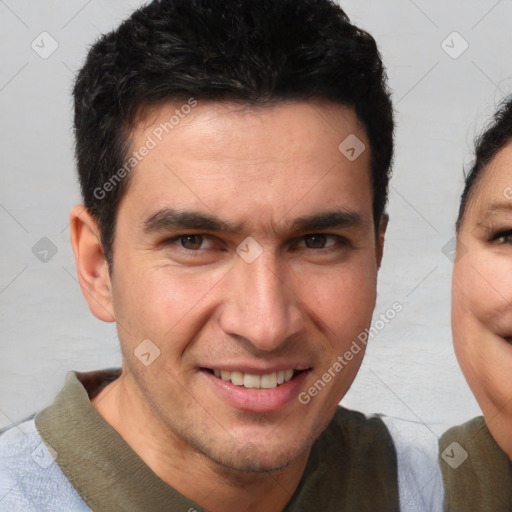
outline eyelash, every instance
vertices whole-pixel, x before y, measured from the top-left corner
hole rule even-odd
[[[310,249],[319,252],[328,253],[338,249],[341,245],[346,247],[351,245],[347,239],[338,235],[322,233],[311,233],[298,238],[298,242],[304,242],[308,237],[319,236],[324,236],[327,238],[334,238],[337,243],[331,246],[317,249],[313,248],[301,247],[305,249]],[[169,245],[178,244],[180,240],[188,236],[200,236],[209,239],[215,238],[210,235],[198,233],[192,233],[180,235],[164,240],[163,245]],[[190,255],[198,255],[198,253],[208,249],[197,249],[193,250],[180,246],[178,246],[180,250]]]
[[[197,256],[201,252],[205,250],[197,249],[196,250],[188,249],[180,245],[179,244],[180,240],[188,236],[200,236],[204,238],[214,238],[207,235],[196,233],[190,233],[186,234],[180,235],[167,239],[163,241],[162,245],[166,246],[173,245],[177,245],[178,249],[188,255]]]
[[[309,249],[317,251],[321,251],[325,254],[334,251],[339,250],[340,247],[346,247],[350,246],[350,242],[345,238],[341,236],[332,234],[322,233],[310,233],[299,238],[300,242],[305,242],[305,238],[316,236],[323,236],[327,238],[333,238],[337,242],[333,245],[328,247],[315,249],[306,247],[300,247],[303,249]]]
[[[508,243],[508,244],[512,245],[512,230],[503,230],[505,231],[500,231],[496,233],[491,237],[490,241],[495,242],[502,244]],[[501,242],[497,241],[501,238],[507,238],[510,240],[508,241],[503,241]]]

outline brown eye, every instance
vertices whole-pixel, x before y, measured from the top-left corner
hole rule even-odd
[[[503,235],[505,236],[500,236],[500,237],[496,239],[496,242],[500,244],[504,244],[508,243],[508,244],[512,243],[511,236],[509,235]]]
[[[196,250],[200,249],[201,245],[202,245],[203,239],[202,235],[184,235],[180,237],[180,241],[183,248],[190,250]]]
[[[493,241],[498,244],[512,244],[512,231],[508,230],[510,231],[502,231],[498,233],[492,237],[492,241]]]
[[[305,240],[306,247],[316,249],[321,249],[325,247],[327,236],[325,235],[319,234],[315,234],[313,235],[309,235],[305,237],[304,238],[304,242]]]

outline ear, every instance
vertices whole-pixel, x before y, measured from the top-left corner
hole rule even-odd
[[[100,232],[96,220],[83,205],[77,205],[70,211],[70,232],[71,242],[74,253],[77,273],[80,286],[91,311],[97,318],[106,322],[111,322],[115,320],[112,304],[112,290],[108,267],[100,240]]]
[[[389,215],[387,213],[383,213],[381,218],[379,224],[378,230],[376,238],[376,254],[377,268],[380,268],[383,255],[383,251],[385,236],[386,231],[389,219]]]

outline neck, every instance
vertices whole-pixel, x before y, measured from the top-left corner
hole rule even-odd
[[[239,471],[219,465],[192,447],[165,426],[149,405],[131,379],[126,377],[124,370],[122,375],[115,381],[103,389],[91,402],[98,412],[119,434],[156,475],[173,488],[199,505],[213,512],[237,512],[241,510],[252,512],[263,510],[270,512],[282,512],[297,488],[306,466],[310,450],[307,450],[285,468],[275,471],[262,473]]]

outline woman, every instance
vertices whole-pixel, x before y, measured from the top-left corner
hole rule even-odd
[[[490,126],[477,141],[475,162],[466,180],[457,222],[457,248],[452,287],[452,323],[455,351],[463,373],[483,412],[483,417],[477,418],[444,434],[440,441],[441,465],[445,487],[445,511],[462,511],[495,512],[512,510],[512,474],[510,462],[512,458],[512,96],[501,105]]]

